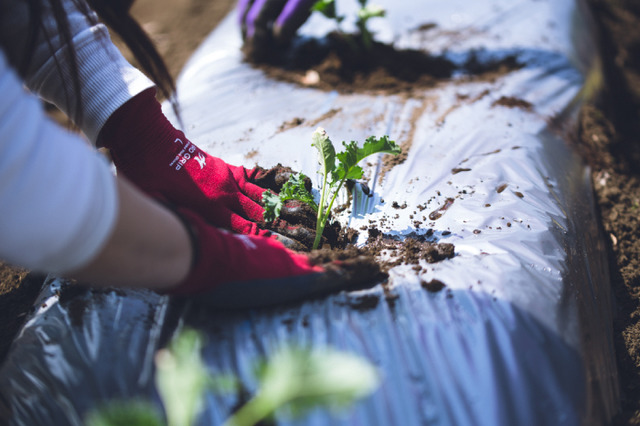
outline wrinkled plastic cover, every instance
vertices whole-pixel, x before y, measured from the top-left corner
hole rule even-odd
[[[373,197],[356,197],[352,210],[340,220],[355,230],[375,222],[383,232],[400,236],[434,230],[432,241],[454,243],[457,256],[416,271],[406,264],[392,268],[387,289],[379,286],[275,308],[222,312],[191,305],[180,313],[183,322],[202,331],[208,339],[202,355],[212,374],[235,374],[250,395],[258,386],[252,371],[256,361],[287,345],[330,346],[361,355],[377,366],[382,376],[382,387],[342,416],[319,409],[299,420],[278,416],[278,424],[447,425],[598,424],[611,418],[618,406],[618,386],[613,355],[608,271],[592,196],[589,171],[568,146],[586,78],[595,61],[590,26],[579,4],[569,0],[420,1],[377,1],[389,10],[387,19],[371,21],[380,39],[404,48],[424,49],[462,63],[473,53],[482,61],[516,55],[523,67],[489,81],[471,81],[461,77],[412,97],[325,92],[270,80],[242,61],[237,23],[231,14],[206,40],[187,65],[178,83],[186,134],[208,152],[233,164],[269,167],[281,162],[317,180],[317,164],[310,137],[316,126],[323,126],[335,142],[387,135],[410,148],[407,159],[380,178],[382,160],[374,157],[365,168]],[[0,420],[15,424],[81,424],[82,412],[113,397],[153,396],[153,353],[175,325],[169,300],[148,292],[88,292],[80,298],[86,305],[81,312],[72,312],[72,301],[61,303],[54,290],[61,282],[54,279],[45,287],[40,305],[14,343],[0,376]],[[240,401],[238,395],[222,395],[208,393],[200,424],[220,424]],[[323,35],[333,26],[316,15],[301,30],[302,35]],[[504,96],[525,100],[532,108],[511,108],[493,103]],[[420,283],[436,278],[447,285],[441,292],[427,292]],[[438,220],[421,219],[445,204],[449,198],[455,200]],[[297,126],[282,125],[300,117],[305,119]]]

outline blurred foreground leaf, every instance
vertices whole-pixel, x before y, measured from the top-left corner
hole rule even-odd
[[[371,394],[379,385],[379,378],[376,370],[369,362],[359,357],[332,349],[316,350],[291,348],[282,350],[269,359],[260,369],[259,374],[260,386],[256,395],[227,420],[226,426],[244,426],[253,425],[272,414],[277,410],[284,409],[294,416],[300,416],[319,406],[326,407],[333,411],[343,410],[359,399]]]
[[[196,330],[186,329],[174,338],[168,348],[159,351],[156,356],[157,371],[156,376],[156,384],[164,404],[169,426],[191,426],[202,408],[204,391],[210,382],[209,374],[204,365],[201,357],[202,337]]]
[[[112,402],[89,414],[85,422],[87,426],[165,426],[164,420],[157,409],[151,403],[144,401],[136,401],[124,402],[119,401]]]
[[[379,377],[375,368],[366,360],[350,354],[330,349],[314,350],[294,348],[284,348],[269,359],[259,365],[257,373],[259,388],[255,396],[227,420],[226,426],[251,426],[272,415],[277,411],[294,416],[300,416],[317,407],[323,407],[335,412],[346,409],[359,399],[371,394],[379,385]],[[166,410],[166,423],[160,410],[148,401],[115,401],[89,414],[86,419],[87,426],[192,426],[203,407],[204,392],[209,389],[219,392],[229,392],[237,390],[237,379],[221,376],[211,377],[201,359],[202,337],[196,330],[186,329],[176,336],[167,349],[159,351],[156,357],[156,384]]]

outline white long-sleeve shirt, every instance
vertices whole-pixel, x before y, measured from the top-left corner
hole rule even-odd
[[[56,105],[74,118],[75,97],[68,64],[63,53],[66,48],[56,34],[56,27],[52,18],[45,19],[45,29],[51,36],[48,42],[41,36],[25,76],[18,76],[15,65],[24,59],[29,22],[26,2],[18,0],[0,1],[0,38],[4,41],[0,56],[0,259],[31,269],[53,273],[63,273],[83,266],[99,252],[109,237],[117,219],[118,203],[114,177],[106,160],[80,136],[70,133],[48,119],[36,95]],[[152,82],[125,60],[109,39],[107,29],[101,24],[92,25],[70,0],[63,0],[64,6],[69,19],[82,90],[83,121],[77,123],[89,140],[94,142],[100,130],[110,115],[132,96],[152,86]]]

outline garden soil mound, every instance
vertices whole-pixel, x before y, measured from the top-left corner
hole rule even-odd
[[[289,82],[303,86],[319,88],[323,90],[335,90],[345,93],[361,92],[367,93],[419,95],[426,89],[444,81],[448,81],[455,75],[479,80],[495,78],[521,66],[514,55],[494,61],[481,62],[473,55],[460,65],[443,56],[431,55],[423,51],[411,49],[396,49],[394,46],[374,41],[368,50],[361,45],[357,50],[341,33],[332,33],[323,39],[297,39],[295,43],[286,50],[279,48],[267,52],[261,51],[258,58],[251,52],[246,53],[247,60],[263,71],[272,79]]]

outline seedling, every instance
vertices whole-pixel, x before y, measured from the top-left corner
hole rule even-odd
[[[371,50],[373,43],[373,35],[367,26],[369,19],[377,17],[384,17],[387,11],[379,5],[367,4],[369,0],[358,0],[360,7],[357,12],[356,21],[356,25],[359,31],[362,42],[366,50]],[[312,7],[312,11],[319,12],[328,18],[336,21],[338,31],[351,44],[352,48],[356,49],[355,44],[351,38],[347,34],[342,31],[341,25],[346,16],[337,15],[335,0],[318,0]]]
[[[362,178],[365,171],[357,164],[368,156],[378,153],[400,154],[401,150],[399,146],[387,136],[379,138],[372,136],[366,139],[362,147],[359,147],[355,141],[347,143],[343,141],[344,151],[337,154],[332,142],[324,129],[318,128],[312,135],[312,144],[318,151],[322,183],[320,189],[320,202],[316,203],[313,197],[306,189],[304,185],[304,175],[300,174],[292,175],[279,194],[273,194],[268,191],[264,193],[263,200],[265,207],[264,218],[268,223],[279,216],[281,208],[287,200],[297,200],[307,203],[317,212],[316,235],[312,248],[317,249],[321,240],[324,229],[339,191],[347,179],[357,180]]]

